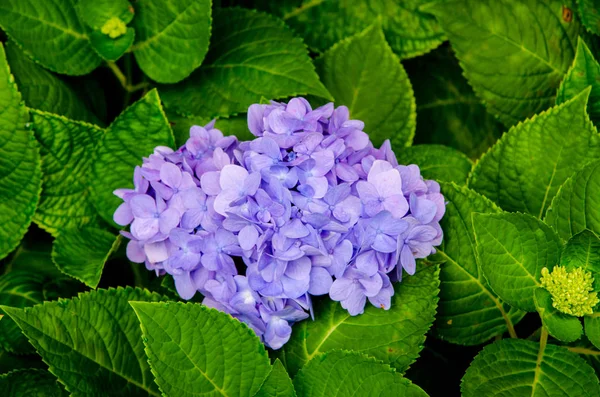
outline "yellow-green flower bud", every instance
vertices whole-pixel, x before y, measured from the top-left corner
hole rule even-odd
[[[126,24],[121,20],[117,17],[112,17],[102,26],[101,31],[103,34],[107,35],[111,38],[114,39],[119,37],[126,33],[127,29]]]
[[[553,307],[563,313],[579,317],[584,315],[593,313],[593,307],[600,301],[597,296],[597,292],[593,292],[593,278],[590,272],[581,268],[577,268],[569,271],[564,267],[556,265],[550,273],[546,267],[542,269],[541,285],[552,294]]]

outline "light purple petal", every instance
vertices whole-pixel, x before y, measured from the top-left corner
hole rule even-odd
[[[133,214],[129,203],[123,202],[117,209],[113,215],[114,222],[121,226],[125,226],[129,224],[133,221]]]
[[[315,296],[327,294],[329,291],[333,282],[331,276],[327,270],[321,267],[312,267],[310,274],[310,282],[308,291],[311,295],[315,295]]]

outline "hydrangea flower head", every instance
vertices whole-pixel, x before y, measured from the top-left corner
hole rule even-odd
[[[436,182],[422,179],[417,165],[399,165],[388,140],[378,149],[373,147],[361,121],[350,119],[348,109],[343,106],[336,108],[331,103],[314,110],[304,98],[295,98],[286,103],[254,104],[248,109],[248,128],[257,138],[244,142],[225,136],[210,123],[204,127],[194,126],[185,145],[175,151],[160,146],[134,171],[134,189],[119,189],[114,193],[124,201],[114,214],[115,223],[129,225],[127,253],[130,260],[143,263],[158,275],[171,274],[180,297],[189,299],[199,292],[204,297],[203,304],[226,312],[244,322],[271,348],[278,349],[290,338],[293,323],[306,319],[312,312],[311,296],[326,295],[339,303],[352,315],[362,314],[367,303],[379,308],[389,310],[394,293],[393,282],[400,282],[404,272],[414,275],[417,259],[433,254],[443,238],[439,222],[445,212],[445,201]]]
[[[593,278],[590,272],[580,268],[569,270],[562,266],[555,266],[551,273],[545,266],[542,270],[541,285],[552,294],[553,307],[563,313],[579,317],[593,313],[593,309],[600,301],[597,296],[597,292],[593,292]]]

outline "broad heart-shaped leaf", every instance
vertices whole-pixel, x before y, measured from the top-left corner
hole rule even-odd
[[[110,61],[116,61],[130,48],[133,43],[135,35],[135,32],[133,28],[127,28],[126,33],[118,38],[112,38],[98,30],[91,32],[90,39],[95,51],[104,59]]]
[[[79,280],[92,288],[97,288],[105,264],[110,254],[118,248],[120,241],[120,237],[103,229],[93,226],[85,226],[87,227],[73,229],[62,232],[56,239],[53,245],[52,259],[58,268],[64,273]]]
[[[560,189],[547,212],[545,222],[553,227],[565,241],[572,236],[586,229],[593,231],[596,235],[600,234],[600,183],[600,161],[596,161],[591,163],[568,179]]]
[[[481,267],[485,276],[494,292],[507,303],[519,309],[531,312],[536,310],[533,298],[535,288],[540,286],[541,269],[545,267],[550,270],[558,263],[562,244],[557,234],[548,226],[541,221],[527,214],[515,213],[500,213],[496,214],[473,214],[473,221],[477,251]]]
[[[305,46],[281,20],[267,14],[241,9],[215,9],[211,46],[203,65],[181,84],[161,87],[161,95],[167,108],[180,114],[200,116],[211,118],[219,116],[227,116],[240,112],[246,112],[249,105],[260,102],[261,97],[275,99],[298,95],[312,94],[331,100],[331,96],[319,80]]]
[[[56,377],[46,370],[40,369],[22,369],[0,375],[0,388],[4,396],[33,396],[56,397],[67,397],[68,393],[64,391],[63,387],[58,383]]]
[[[472,190],[452,184],[442,184],[442,192],[447,202],[445,214],[440,223],[444,232],[444,240],[435,257],[442,262],[440,274],[440,299],[434,332],[437,337],[453,343],[468,345],[478,345],[509,330],[514,334],[514,325],[523,317],[524,313],[507,305],[493,292],[484,276],[476,254],[476,247],[472,221],[472,213],[498,213],[499,209],[490,201]]]
[[[386,41],[381,29],[377,24],[354,36],[341,42],[329,50],[314,63],[324,84],[335,99],[337,106],[342,105],[348,106],[351,118],[365,121],[365,130],[369,135],[374,145],[378,146],[386,139],[391,139],[392,143],[398,146],[409,146],[412,142],[416,125],[415,101],[409,79],[401,64]]]
[[[461,387],[462,397],[499,396],[497,397],[522,396],[543,397],[541,396],[579,396],[583,397],[600,396],[600,387],[593,369],[582,359],[575,354],[563,347],[545,343],[541,345],[532,341],[505,339],[485,347],[477,356],[468,369],[462,381]]]
[[[39,152],[28,123],[29,116],[27,110],[21,101],[21,96],[17,89],[7,64],[3,46],[0,43],[0,194],[0,259],[4,258],[17,246],[29,227],[38,202],[41,188],[41,169]]]
[[[90,196],[89,181],[94,151],[102,137],[104,130],[92,124],[70,120],[62,116],[35,110],[31,111],[34,134],[41,147],[42,173],[42,192],[38,208],[34,216],[34,221],[41,227],[55,236],[67,229],[77,228],[95,221],[97,217],[97,213],[93,206]]]
[[[73,299],[49,302],[26,309],[1,307],[19,326],[48,365],[50,370],[73,396],[105,395],[118,396],[161,396],[154,381],[143,348],[141,331],[135,314],[127,301],[161,301],[160,295],[143,290],[127,287],[114,289],[91,291]]]
[[[553,303],[551,294],[545,288],[537,288],[534,292],[534,299],[537,311],[539,314],[543,324],[546,328],[551,336],[563,342],[572,342],[577,340],[583,335],[583,328],[580,319],[576,317],[562,313],[555,309],[552,304]]]
[[[419,166],[421,174],[424,178],[447,182],[454,182],[460,185],[466,184],[467,177],[471,170],[473,163],[466,155],[448,146],[429,144],[431,145],[420,145],[404,148],[398,148],[396,151],[398,162],[406,165],[411,164],[415,164]]]
[[[127,0],[78,0],[77,7],[78,14],[81,20],[91,28],[96,30],[102,28],[106,22],[115,17],[120,19],[123,23],[128,24],[133,19],[135,10]]]
[[[579,15],[583,24],[587,30],[597,35],[600,35],[600,4],[595,0],[577,0]]]
[[[502,134],[504,127],[493,115],[486,111],[485,107],[462,74],[462,70],[449,46],[443,46],[424,56],[405,61],[403,64],[409,76],[415,94],[417,109],[417,126],[414,142],[419,144],[432,143],[447,145],[457,149],[474,159],[479,158]]]
[[[21,308],[35,305],[41,303],[44,299],[44,295],[43,290],[46,277],[43,274],[26,271],[15,270],[0,276],[0,305]],[[7,317],[0,320],[0,348],[4,350],[21,354],[33,352],[33,348],[22,333],[19,328],[11,318]]]
[[[343,351],[334,351],[321,354],[312,359],[298,374],[294,379],[294,384],[299,396],[312,397],[376,396],[419,397],[426,397],[427,395],[424,391],[397,373],[389,366],[369,356],[355,352]]]
[[[38,65],[26,56],[24,52],[12,41],[8,41],[6,45],[6,55],[17,85],[27,106],[31,108],[62,115],[72,119],[98,123],[97,117],[87,108],[83,99],[73,88],[70,84],[51,72]]]
[[[405,0],[401,1],[387,0],[366,0],[358,4],[354,1],[349,0],[335,1],[318,1],[304,0],[298,8],[286,12],[283,17],[290,26],[302,35],[309,46],[317,51],[323,51],[329,48],[342,39],[362,31],[375,21],[381,19],[386,38],[397,55],[403,59],[417,56],[426,53],[439,45],[446,39],[444,34],[434,17],[421,11],[420,6],[429,2],[429,0]]]
[[[560,104],[574,97],[589,86],[592,86],[587,108],[590,118],[596,125],[600,125],[600,65],[595,59],[589,48],[581,38],[579,38],[575,59],[572,66],[568,71],[560,86],[557,94],[556,103]]]
[[[211,33],[211,0],[166,0],[157,2],[144,0],[133,2],[135,9],[136,16],[133,23],[136,33],[136,42],[133,48],[134,55],[140,67],[148,77],[160,83],[175,83],[184,79],[201,64],[208,50],[209,40]]]
[[[563,0],[451,0],[432,3],[424,10],[435,14],[451,42],[467,78],[477,94],[486,102],[489,110],[508,126],[512,125],[553,105],[556,91],[575,54],[575,47],[580,27],[576,19],[568,21],[563,20]],[[527,26],[527,29],[515,29],[514,26]]]
[[[286,370],[280,360],[276,359],[268,376],[254,397],[297,397],[291,380]]]
[[[89,73],[100,64],[101,59],[92,48],[86,29],[78,17],[75,8],[78,0],[45,0],[41,2],[37,0],[5,0],[0,3],[0,27],[32,58],[48,69],[60,73],[72,75],[81,75]]]
[[[114,225],[113,214],[121,200],[112,194],[115,189],[133,187],[133,171],[136,165],[142,164],[142,157],[150,156],[156,146],[174,146],[174,140],[172,132],[160,103],[160,99],[156,90],[152,90],[141,99],[125,110],[109,127],[96,150],[94,158],[91,177],[92,199],[97,210],[104,220]]]
[[[401,374],[414,362],[423,346],[425,335],[433,322],[438,299],[439,271],[438,266],[429,266],[420,269],[412,276],[405,275],[401,283],[397,283],[394,287],[395,292],[392,298],[391,308],[387,311],[368,305],[362,315],[352,317],[336,302],[329,299],[319,299],[314,302],[314,319],[300,322],[294,326],[290,340],[282,349],[281,357],[289,373],[293,375],[309,361],[321,353],[337,349],[348,349],[367,354],[392,365]]]
[[[154,303],[130,302],[140,320],[148,358],[157,382],[164,395],[181,397],[201,394],[231,396],[253,396],[268,375],[271,367],[263,345],[253,332],[243,324],[222,312],[192,303]]]
[[[600,158],[600,137],[585,111],[588,96],[590,91],[586,89],[572,99],[510,129],[475,165],[468,184],[472,188],[494,201],[506,211],[514,211],[527,212],[541,219],[561,185],[575,172],[581,169],[587,162]]]

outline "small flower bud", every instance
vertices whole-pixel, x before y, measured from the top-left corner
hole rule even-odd
[[[121,36],[127,32],[127,28],[124,22],[117,17],[112,17],[102,26],[101,31],[104,34],[109,36],[110,38],[115,39]]]
[[[593,292],[593,278],[590,272],[581,268],[577,268],[569,271],[565,267],[559,266],[555,266],[551,273],[545,266],[542,270],[541,285],[552,294],[553,307],[563,313],[579,317],[585,315],[593,313],[594,306],[600,301],[597,296],[597,292]]]

